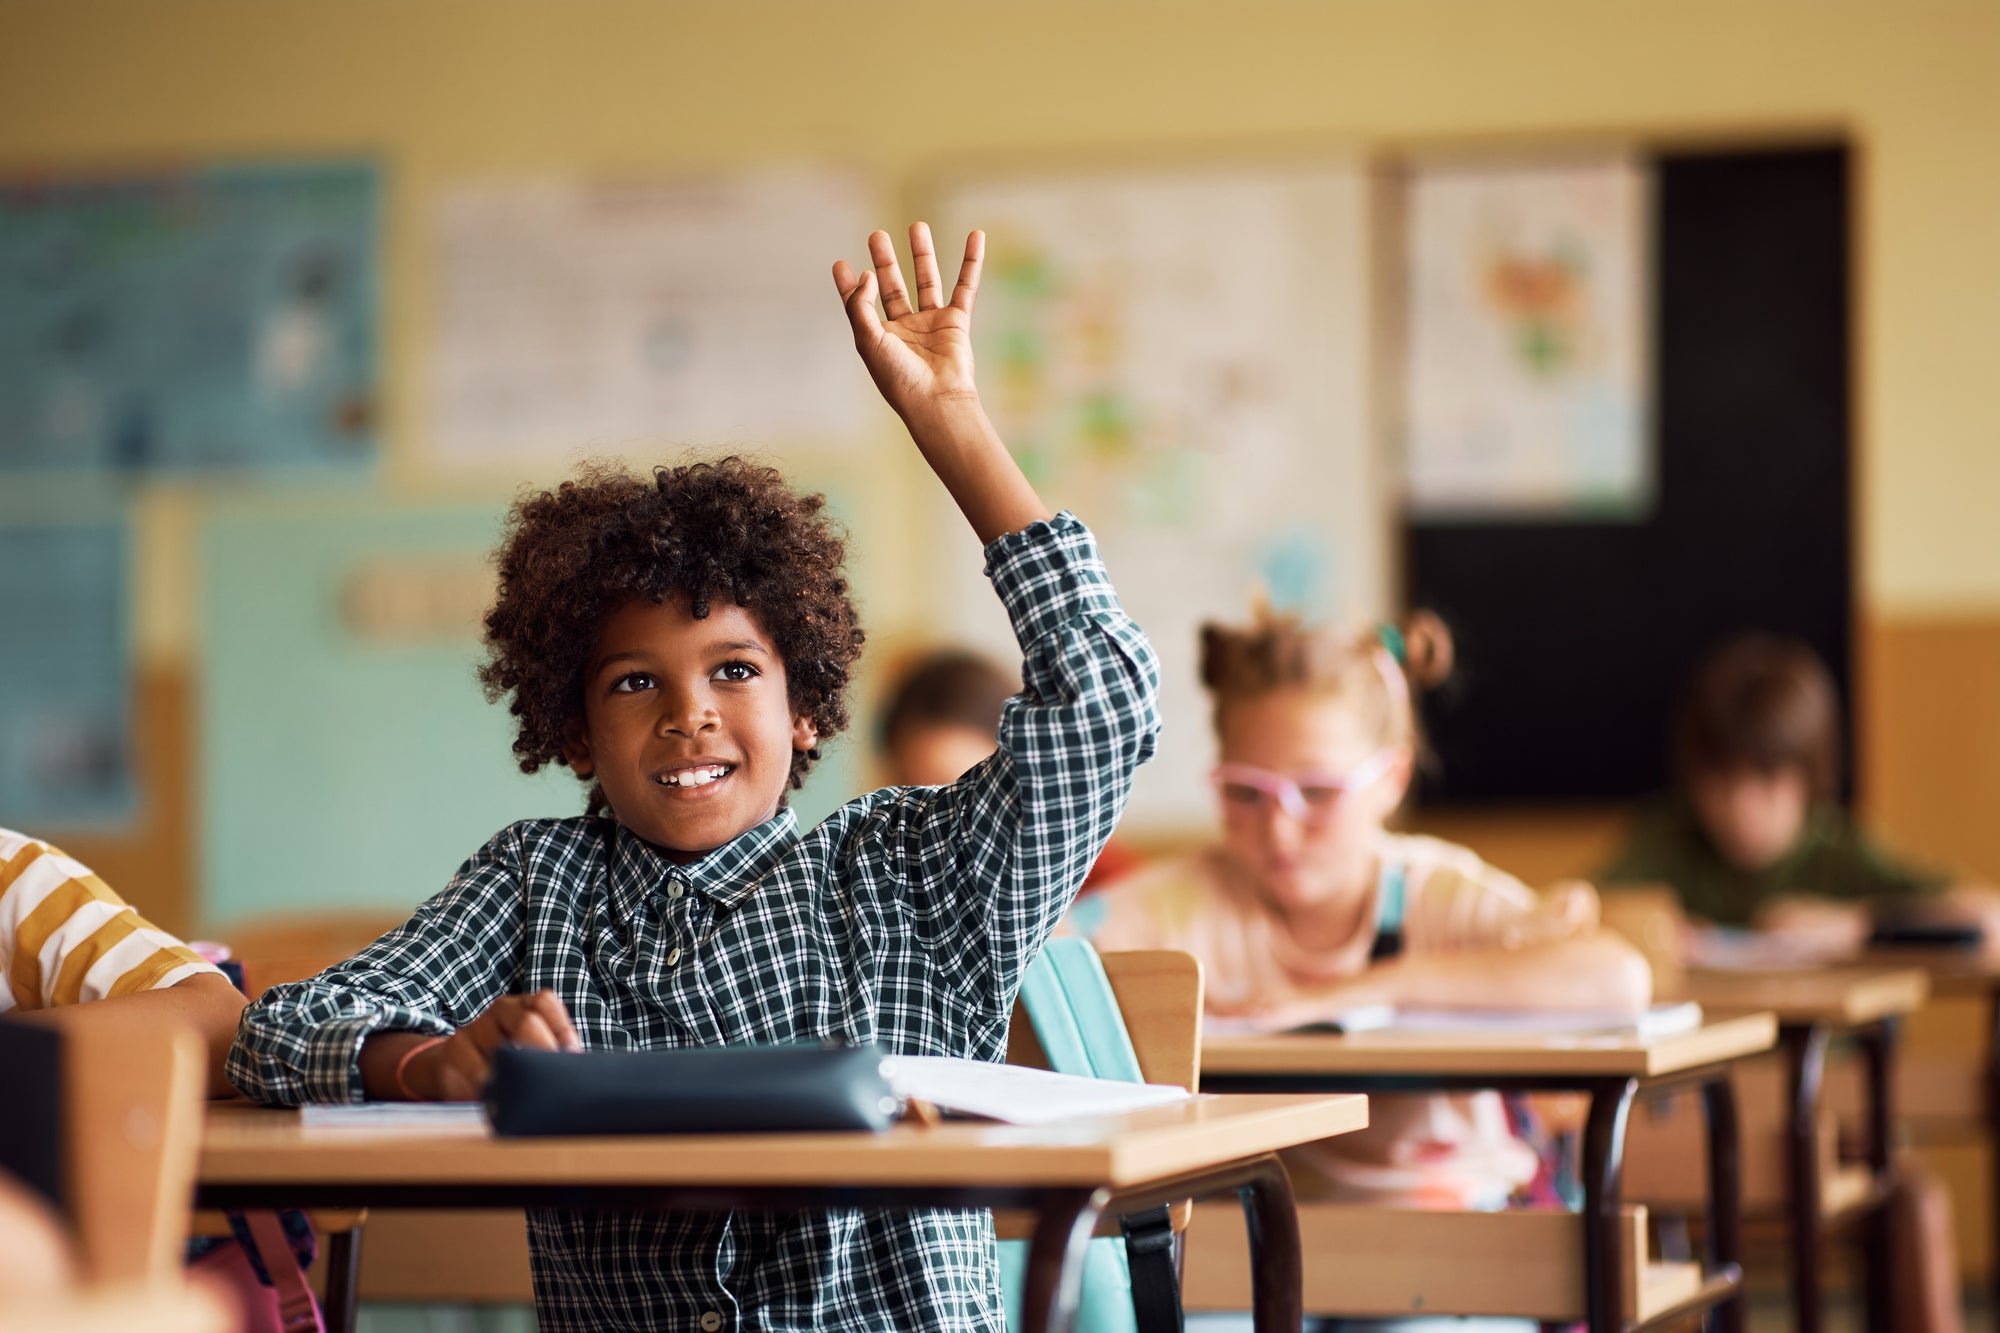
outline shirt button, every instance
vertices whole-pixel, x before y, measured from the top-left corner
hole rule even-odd
[[[684,895],[685,888],[682,882],[677,879],[671,879],[668,886],[668,896],[673,899],[678,899]]]
[[[700,1328],[706,1333],[716,1333],[722,1326],[723,1321],[721,1316],[718,1312],[712,1310],[704,1312],[700,1317],[699,1322]]]
[[[666,966],[671,967],[676,965],[681,955],[681,949],[678,945],[670,950],[666,960]],[[710,1326],[704,1324],[705,1329]]]

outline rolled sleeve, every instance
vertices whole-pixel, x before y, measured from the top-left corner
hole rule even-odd
[[[998,539],[987,547],[987,572],[1009,615],[1023,652],[1023,690],[1003,707],[996,753],[951,786],[907,792],[896,802],[898,882],[925,938],[951,946],[943,964],[960,990],[978,988],[1001,1012],[1010,1007],[1022,973],[1074,896],[1125,807],[1136,768],[1152,756],[1158,737],[1158,664],[1149,643],[1118,602],[1090,531],[1067,512]]]
[[[363,1100],[359,1053],[368,1036],[388,1030],[447,1036],[474,1019],[506,990],[520,963],[523,924],[517,839],[510,828],[468,861],[446,889],[421,906],[409,921],[352,958],[303,981],[273,987],[245,1010],[225,1068],[231,1083],[252,1099],[275,1105]]]

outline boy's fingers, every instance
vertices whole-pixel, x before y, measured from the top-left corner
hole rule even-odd
[[[551,1027],[539,1013],[530,1010],[523,1012],[510,1038],[515,1046],[536,1050],[557,1051],[565,1049],[559,1041]]]
[[[879,230],[870,234],[868,243],[875,274],[883,294],[884,311],[892,321],[912,311],[892,243],[887,233]]]
[[[983,263],[983,256],[985,239],[983,231],[974,230],[967,238],[964,257],[950,304],[969,314],[973,308]]]
[[[860,277],[852,265],[844,258],[833,263],[832,274],[839,295],[844,303],[850,298],[860,282]]]
[[[883,332],[881,317],[875,305],[875,278],[873,273],[862,273],[858,284],[846,299],[847,312],[858,343],[871,344],[879,340]]]
[[[562,1050],[579,1051],[583,1045],[564,1003],[558,994],[551,990],[542,990],[531,997],[531,1006],[547,1025]]]
[[[941,280],[931,233],[926,223],[919,221],[911,225],[909,231],[918,299],[918,309],[927,311],[943,304]]]

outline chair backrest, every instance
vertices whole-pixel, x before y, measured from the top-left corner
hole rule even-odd
[[[1144,1081],[1199,1090],[1203,980],[1200,962],[1193,954],[1177,951],[1128,951],[1097,955],[1119,1009]],[[1017,1003],[1006,1062],[1046,1069],[1050,1064],[1022,1004]]]
[[[352,956],[408,919],[407,911],[374,910],[327,913],[286,913],[248,919],[217,933],[245,967],[245,989],[253,1000],[267,987],[307,977]]]
[[[85,1279],[92,1284],[177,1285],[182,1268],[200,1143],[206,1075],[206,1054],[197,1034],[129,1014],[114,1003],[72,1006],[9,1017],[0,1047],[0,1061],[15,1071],[32,1071],[9,1089],[10,1097],[51,1102],[59,1109],[48,1141],[40,1145],[9,1143],[7,1151],[45,1152],[57,1161],[55,1205],[72,1233]]]

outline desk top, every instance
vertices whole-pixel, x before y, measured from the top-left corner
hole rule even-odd
[[[1857,964],[1880,968],[1914,968],[1924,971],[1930,977],[1932,994],[1985,994],[2000,990],[2000,959],[1975,951],[1905,949],[1866,950],[1855,959]]]
[[[1931,976],[1918,967],[1890,968],[1858,965],[1784,970],[1691,970],[1684,979],[1681,997],[1698,1002],[1710,1010],[1770,1010],[1784,1023],[1795,1024],[1820,1022],[1854,1026],[1913,1012],[1924,1004],[1931,992]]]
[[[1277,1035],[1210,1039],[1203,1046],[1203,1076],[1253,1075],[1412,1076],[1659,1077],[1772,1049],[1778,1036],[1776,1015],[1764,1012],[1711,1020],[1693,1031],[1653,1038],[1604,1034],[1557,1035],[1488,1033],[1472,1034],[1379,1031],[1344,1035]]]
[[[931,1128],[901,1124],[884,1133],[689,1135],[642,1137],[498,1138],[483,1126],[389,1127],[304,1127],[298,1113],[232,1101],[208,1109],[198,1174],[201,1186],[292,1183],[375,1185],[534,1185],[868,1187],[920,1186],[1127,1187],[1163,1180],[1366,1127],[1367,1098],[1354,1094],[1205,1096],[1124,1115],[1033,1126],[953,1121]]]

